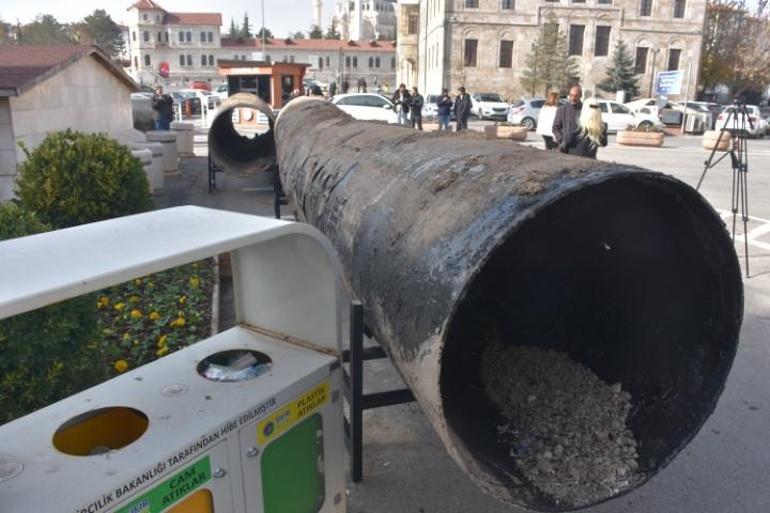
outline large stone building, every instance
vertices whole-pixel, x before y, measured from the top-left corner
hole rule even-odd
[[[397,10],[396,0],[337,0],[333,20],[342,40],[396,40]]]
[[[139,0],[128,9],[129,17],[127,21],[129,35],[128,58],[131,64],[127,71],[136,81],[146,84],[167,83],[180,86],[188,85],[192,80],[221,81],[216,64],[220,47],[220,28],[222,24],[222,17],[220,13],[176,13],[167,11],[153,0]]]
[[[288,62],[309,64],[306,76],[326,82],[336,81],[339,85],[346,80],[353,86],[362,77],[369,86],[383,85],[387,83],[393,85],[396,78],[396,44],[390,41],[353,41],[318,39],[271,39],[267,40],[263,56],[261,39],[233,39],[223,38],[220,54],[224,59],[243,60],[265,60],[269,62]]]
[[[499,93],[508,98],[531,95],[520,83],[527,55],[534,50],[534,44],[548,13],[554,13],[569,42],[569,53],[577,59],[579,71],[575,79],[587,91],[608,95],[596,90],[596,84],[603,80],[615,46],[620,39],[625,42],[635,60],[642,96],[649,93],[651,80],[656,71],[682,69],[684,74],[683,91],[689,83],[689,97],[694,98],[701,57],[701,44],[705,19],[706,0],[399,0],[398,81],[418,86],[428,93],[438,93],[443,86],[454,89],[464,84],[470,91]]]

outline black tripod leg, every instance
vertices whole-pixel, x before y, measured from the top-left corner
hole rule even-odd
[[[732,174],[731,204],[732,220],[732,237],[733,243],[735,242],[736,222],[740,191],[740,172],[737,168],[733,167]]]

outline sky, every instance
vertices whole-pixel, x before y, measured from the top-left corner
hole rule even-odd
[[[15,23],[17,19],[22,23],[29,22],[39,14],[51,14],[61,22],[70,22],[79,20],[98,9],[105,9],[115,21],[120,23],[126,20],[126,9],[134,2],[130,0],[77,0],[72,3],[60,0],[0,0],[0,17],[3,21]],[[227,0],[218,2],[213,0],[156,0],[165,10],[173,12],[222,12],[224,30],[229,29],[231,18],[235,18],[237,25],[242,21],[244,12],[248,12],[252,27],[258,29],[261,25],[261,7],[260,0]],[[265,25],[277,36],[284,37],[297,31],[308,32],[313,21],[312,0],[264,0],[265,12]],[[323,30],[327,29],[334,11],[335,0],[323,0]]]

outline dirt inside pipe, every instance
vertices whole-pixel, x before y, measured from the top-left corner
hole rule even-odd
[[[627,424],[632,398],[619,384],[607,384],[592,372],[563,353],[532,346],[505,346],[497,339],[488,345],[481,359],[481,379],[488,396],[497,409],[502,421],[497,425],[498,443],[509,448],[509,456],[532,486],[552,497],[557,505],[580,506],[594,503],[633,487],[644,479],[637,461],[637,442]]]

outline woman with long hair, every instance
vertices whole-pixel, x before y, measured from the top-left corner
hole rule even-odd
[[[558,93],[550,92],[544,104],[540,111],[537,122],[536,133],[542,136],[544,141],[546,150],[556,149],[558,145],[553,138],[553,125],[559,102]]]
[[[602,122],[600,107],[594,98],[584,101],[581,111],[577,129],[570,137],[575,138],[566,145],[569,154],[581,156],[595,159],[597,154],[598,146],[607,146],[607,124]]]

